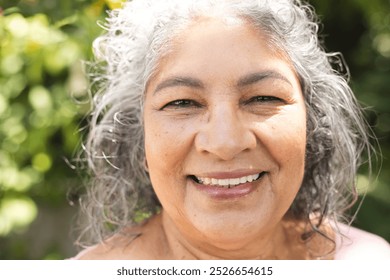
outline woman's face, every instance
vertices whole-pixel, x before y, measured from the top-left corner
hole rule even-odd
[[[298,79],[291,65],[282,54],[268,43],[266,37],[246,23],[228,25],[219,20],[207,19],[192,25],[174,40],[173,49],[160,61],[156,74],[150,81],[147,89],[144,106],[145,148],[151,181],[165,213],[181,233],[188,237],[220,244],[229,244],[233,247],[258,236],[269,234],[276,228],[294,199],[303,179],[306,136],[306,117],[304,101]]]

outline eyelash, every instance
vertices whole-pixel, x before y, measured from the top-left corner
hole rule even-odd
[[[249,99],[250,100],[243,102],[246,104],[253,102],[262,102],[260,103],[267,102],[282,102],[283,100],[277,97],[273,96],[256,96]]]
[[[198,102],[188,99],[178,99],[180,100],[175,100],[168,103],[161,108],[161,110],[163,110],[170,107],[178,109],[182,108],[197,107],[201,107],[201,106]],[[254,102],[266,103],[271,102],[282,102],[283,100],[277,97],[271,96],[255,96],[244,102],[242,102],[246,105],[251,103]]]
[[[194,107],[198,107],[202,106],[198,103],[192,100],[188,99],[182,99],[178,100],[175,100],[170,102],[163,106],[162,110],[167,108],[168,107],[179,108],[177,109],[182,108]]]

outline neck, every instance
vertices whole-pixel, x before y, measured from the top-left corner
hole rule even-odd
[[[233,242],[221,243],[214,240],[210,240],[204,235],[199,232],[186,233],[183,229],[178,229],[168,215],[163,211],[161,215],[161,222],[165,235],[170,254],[172,259],[291,259],[302,258],[302,252],[296,248],[293,248],[297,242],[290,232],[284,227],[283,222],[281,222],[265,233],[254,236],[246,236]]]

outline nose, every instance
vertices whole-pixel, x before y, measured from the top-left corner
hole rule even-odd
[[[227,161],[233,159],[242,152],[250,150],[255,148],[257,143],[256,137],[254,133],[250,128],[250,124],[246,120],[240,113],[238,108],[229,104],[220,104],[216,106],[213,106],[209,111],[208,117],[203,126],[198,133],[195,140],[196,148],[198,152],[212,154],[220,159]]]

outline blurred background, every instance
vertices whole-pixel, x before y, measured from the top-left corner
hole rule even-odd
[[[92,59],[91,46],[93,39],[103,31],[96,23],[104,19],[107,10],[120,7],[122,0],[0,0],[0,259],[64,259],[72,256],[79,250],[74,244],[76,236],[73,226],[78,208],[77,202],[85,181],[85,174],[75,168],[73,162],[81,143],[82,133],[80,129],[86,125],[85,116],[89,109],[87,83],[83,73],[82,61]],[[390,241],[390,42],[390,0],[310,0],[322,20],[321,35],[327,50],[342,52],[352,75],[351,85],[362,104],[368,108],[367,119],[378,137],[383,160],[375,162],[375,172],[380,171],[368,188],[367,168],[362,168],[359,177],[360,194],[366,194],[354,225],[379,235]]]

